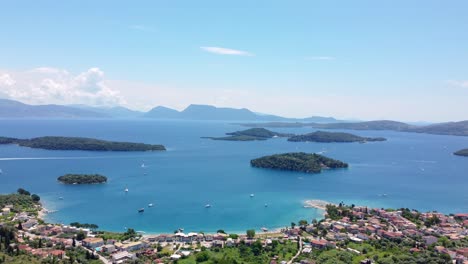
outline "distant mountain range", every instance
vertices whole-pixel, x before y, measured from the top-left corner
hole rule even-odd
[[[81,109],[67,106],[57,105],[30,105],[26,104],[16,101],[4,99],[0,99],[0,118],[105,118],[109,117],[108,115],[85,109]]]
[[[315,123],[308,123],[298,122],[292,123],[284,122],[250,123],[240,124],[247,127],[310,127],[318,129],[335,129],[358,130],[386,130],[404,132],[424,133],[429,134],[464,136],[468,136],[468,120],[465,121],[455,122],[440,123],[428,125],[412,125],[400,122],[387,120],[381,120],[377,121],[355,122],[349,122],[321,123],[323,124]]]
[[[302,119],[287,118],[273,115],[255,113],[245,108],[240,109],[228,108],[220,108],[208,105],[198,105],[192,104],[182,111],[180,111],[160,106],[154,108],[145,114],[143,116],[148,118],[169,119],[201,120],[220,120],[233,121],[237,120],[256,121],[278,121],[289,122],[293,121],[312,122],[322,123],[326,122],[328,123],[337,122],[339,121],[331,117],[320,117],[316,116]]]
[[[99,118],[97,119],[120,118],[174,119],[191,120],[212,120],[235,121],[246,121],[251,123],[241,124],[249,127],[304,127],[306,126],[319,129],[339,129],[362,130],[386,130],[446,135],[468,136],[468,121],[440,123],[427,125],[414,125],[401,122],[386,120],[358,122],[348,122],[337,120],[331,117],[326,117],[314,116],[302,119],[288,118],[272,115],[255,113],[247,109],[221,108],[208,105],[191,105],[182,111],[178,111],[173,109],[161,106],[156,107],[147,112],[134,111],[124,107],[96,107],[84,105],[31,105],[12,100],[4,99],[0,99],[0,118],[49,118],[82,119]]]
[[[141,118],[164,119],[204,120],[244,121],[273,121],[290,122],[294,121],[324,123],[324,122],[331,123],[339,121],[331,117],[313,117],[302,119],[287,118],[273,115],[261,114],[255,113],[247,109],[221,108],[208,105],[191,105],[182,111],[178,111],[173,109],[161,106],[156,107],[147,112],[134,111],[124,107],[119,106],[115,107],[96,107],[85,105],[29,105],[16,101],[5,99],[0,99],[0,118]]]

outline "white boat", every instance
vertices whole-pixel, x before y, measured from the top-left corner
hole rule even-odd
[[[153,203],[149,203],[148,206],[149,207],[153,207],[154,206]]]
[[[125,191],[126,193],[130,190],[126,187],[124,191]]]
[[[141,166],[141,168],[145,168],[146,167],[145,163],[142,163]]]
[[[261,230],[264,232],[268,232],[268,229],[266,227],[262,227]]]
[[[206,208],[211,208],[211,205],[210,204],[206,204],[205,207]]]
[[[253,196],[254,198],[254,194],[250,194],[251,199]]]
[[[268,207],[268,205],[269,204],[265,203],[264,207]]]

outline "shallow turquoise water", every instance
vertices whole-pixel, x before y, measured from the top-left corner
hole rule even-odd
[[[468,212],[468,158],[454,156],[451,152],[468,146],[468,137],[441,136],[383,131],[351,131],[355,134],[386,137],[389,141],[363,144],[349,143],[292,143],[280,138],[259,142],[232,142],[201,139],[202,136],[220,136],[227,132],[244,129],[236,125],[219,122],[162,121],[144,120],[82,121],[40,120],[0,120],[0,136],[27,137],[51,135],[78,136],[151,143],[161,143],[168,147],[168,152],[126,153],[39,150],[12,146],[0,146],[0,192],[13,192],[20,186],[40,195],[48,208],[58,212],[49,215],[48,220],[67,224],[74,221],[97,224],[103,229],[121,231],[126,227],[148,232],[171,232],[179,227],[189,231],[214,231],[221,229],[232,231],[241,231],[251,228],[287,226],[292,221],[320,217],[320,211],[302,208],[302,201],[308,199],[321,199],[329,201],[362,204],[379,207],[407,207],[422,210],[438,210],[446,213]],[[349,169],[329,171],[313,175],[250,168],[250,159],[269,154],[291,151],[319,152],[324,151],[326,155],[351,163]],[[103,185],[83,186],[68,186],[57,183],[56,178],[65,173],[100,173],[108,176],[109,182]],[[299,133],[310,132],[311,128],[271,129]],[[141,207],[147,208],[142,215],[136,211]],[[213,206],[209,210],[203,206],[208,203]],[[129,193],[123,192],[127,185]],[[248,197],[252,193],[256,194],[254,198]],[[156,205],[148,209],[149,203]]]

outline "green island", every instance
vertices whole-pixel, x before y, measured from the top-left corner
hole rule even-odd
[[[315,131],[317,132],[314,132],[302,135],[298,135],[290,137],[287,141],[296,142],[319,142],[326,143],[339,142],[343,143],[356,142],[364,143],[366,142],[381,141],[385,141],[386,139],[381,137],[373,138],[367,137],[363,137],[348,133],[338,132]]]
[[[167,149],[162,145],[156,145],[140,143],[109,141],[89,138],[77,137],[69,137],[48,136],[44,137],[40,137],[29,139],[21,139],[4,137],[0,137],[0,144],[16,144],[20,146],[34,148],[50,150],[74,150],[97,151],[163,151]]]
[[[62,183],[67,184],[97,184],[106,183],[107,181],[107,177],[102,175],[96,174],[65,174],[67,175],[60,176],[57,180]]]
[[[468,149],[463,149],[461,150],[460,150],[454,153],[455,155],[462,156],[468,156]]]
[[[324,169],[348,168],[348,164],[341,161],[332,159],[318,154],[311,154],[300,152],[296,153],[291,153],[279,154],[268,156],[263,157],[251,160],[251,166],[261,168],[266,168],[280,170],[284,170],[301,172],[310,173],[320,173]]]
[[[250,229],[239,233],[227,233],[221,229],[213,233],[198,232],[192,233],[183,233],[180,229],[171,234],[160,234],[142,235],[130,227],[124,232],[111,232],[98,230],[98,226],[94,224],[74,222],[69,225],[45,223],[41,217],[46,211],[40,203],[38,196],[20,188],[13,194],[0,195],[0,263],[19,264],[25,263],[38,264],[90,264],[113,263],[143,264],[148,263],[197,264],[241,264],[278,263],[329,264],[387,264],[414,263],[427,264],[464,263],[468,250],[468,237],[466,233],[468,225],[468,213],[460,213],[447,215],[434,211],[424,213],[406,208],[394,209],[372,208],[365,206],[348,205],[343,202],[334,204],[318,200],[309,200],[304,202],[304,207],[313,207],[324,212],[323,219],[297,219],[281,228],[272,231]]]
[[[287,137],[294,136],[291,134],[274,132],[266,129],[264,128],[253,128],[245,130],[227,133],[225,134],[229,136],[223,137],[203,137],[209,139],[216,140],[239,141],[246,141],[265,140],[276,137]]]

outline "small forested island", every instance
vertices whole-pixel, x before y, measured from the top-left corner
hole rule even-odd
[[[215,140],[239,141],[248,141],[261,140],[265,140],[276,137],[288,137],[293,136],[293,134],[281,133],[271,131],[264,128],[253,128],[245,130],[227,133],[225,134],[229,136],[223,137],[203,137]]]
[[[97,151],[163,151],[167,149],[162,145],[156,145],[140,143],[122,142],[109,141],[89,138],[77,137],[69,137],[47,136],[45,137],[40,137],[29,139],[21,139],[4,137],[0,137],[0,144],[16,144],[20,146],[34,148],[52,150],[74,150]]]
[[[464,149],[460,150],[454,153],[456,155],[460,156],[464,156],[468,157],[468,149]]]
[[[265,168],[281,170],[295,171],[309,173],[320,173],[324,169],[347,168],[348,164],[341,161],[332,159],[315,153],[311,154],[307,153],[299,152],[297,153],[291,153],[279,154],[268,156],[263,157],[251,160],[251,166],[261,168]]]
[[[293,136],[288,139],[288,141],[297,142],[318,142],[327,143],[338,142],[342,143],[357,142],[366,143],[364,142],[379,141],[385,141],[385,138],[377,137],[378,138],[363,137],[348,133],[338,132],[317,131],[310,133],[306,134]]]
[[[102,175],[96,174],[65,174],[67,175],[60,176],[57,180],[62,183],[67,184],[97,184],[106,183],[107,181],[107,177]]]

